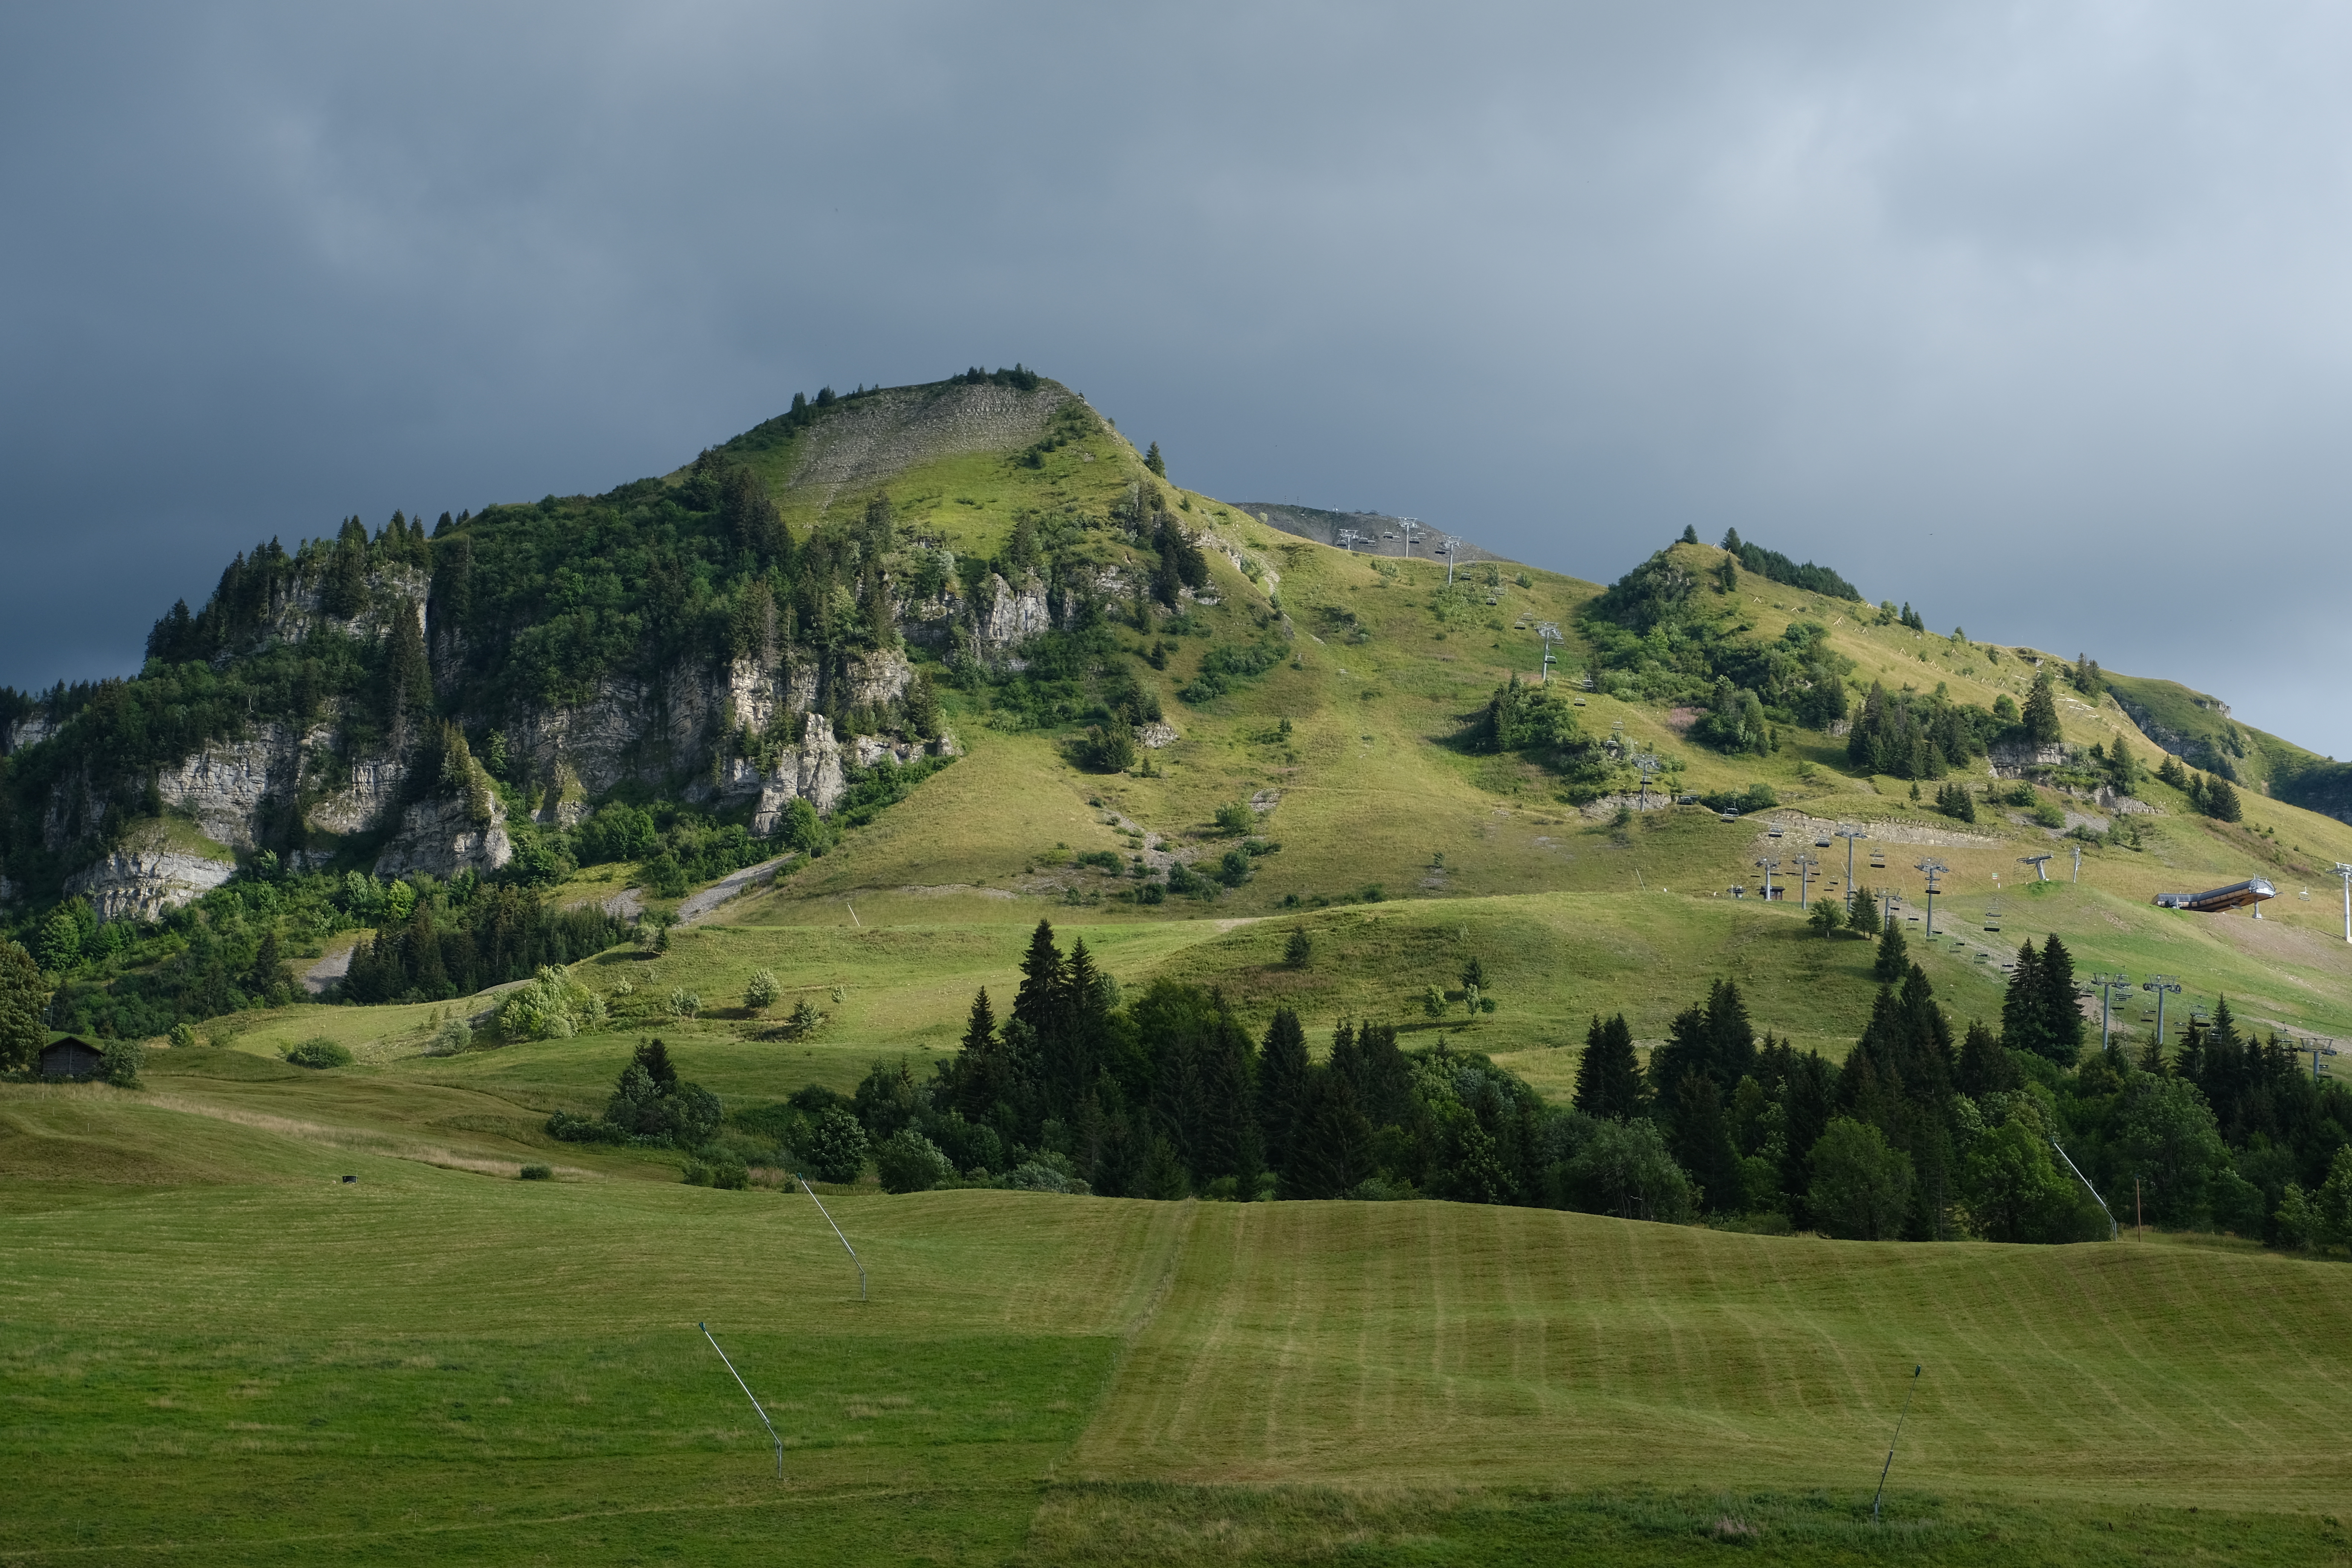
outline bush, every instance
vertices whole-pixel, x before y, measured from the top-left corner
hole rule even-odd
[[[1091,771],[1105,773],[1124,773],[1134,765],[1137,756],[1137,748],[1130,731],[1124,723],[1114,722],[1108,726],[1090,726],[1075,743],[1073,749],[1077,764]]]
[[[439,1027],[426,1047],[426,1054],[436,1056],[448,1056],[464,1053],[473,1045],[473,1032],[468,1021],[462,1016],[449,1019]]]
[[[550,1166],[543,1164],[528,1164],[520,1167],[519,1173],[519,1179],[525,1181],[549,1181],[552,1179],[552,1172]]]
[[[866,1131],[854,1115],[837,1106],[825,1110],[817,1121],[810,1141],[808,1162],[811,1171],[819,1180],[838,1184],[855,1183],[861,1174],[869,1151]]]
[[[144,1047],[135,1039],[119,1038],[105,1043],[101,1058],[101,1075],[107,1082],[121,1087],[134,1087],[145,1060]]]
[[[1218,807],[1214,815],[1214,824],[1221,832],[1233,835],[1245,835],[1253,831],[1255,825],[1255,816],[1250,806],[1244,802],[1235,801]]]
[[[745,994],[745,1006],[754,1013],[759,1013],[774,1005],[782,993],[776,975],[770,970],[763,968],[754,972],[747,984]]]
[[[567,972],[551,964],[541,967],[534,978],[514,991],[499,1009],[498,1023],[500,1035],[510,1042],[572,1037],[576,1034],[601,1026],[605,1020],[603,999],[574,982]]]
[[[2065,815],[2063,809],[2052,802],[2037,800],[2031,808],[2030,814],[2032,820],[2041,826],[2052,829],[2063,828],[2065,825]]]
[[[1058,1193],[1067,1193],[1083,1190],[1084,1185],[1053,1166],[1034,1162],[1028,1162],[1018,1166],[1004,1178],[1004,1185],[1009,1189]]]
[[[668,1013],[674,1017],[683,1020],[690,1020],[698,1014],[700,1004],[699,994],[684,987],[672,989],[667,1004]]]
[[[564,1142],[605,1144],[625,1144],[632,1141],[630,1132],[600,1118],[581,1117],[560,1110],[551,1114],[544,1128],[550,1136]]]
[[[169,1032],[170,1047],[173,1049],[193,1049],[198,1045],[198,1038],[192,1026],[184,1020],[174,1024]]]
[[[314,1069],[339,1068],[350,1065],[353,1058],[349,1050],[332,1040],[315,1037],[294,1047],[286,1053],[285,1059],[293,1065]]]
[[[1716,812],[1730,811],[1743,815],[1771,808],[1779,805],[1777,795],[1769,786],[1759,783],[1750,785],[1743,792],[1720,792],[1701,796],[1701,804]]]
[[[921,1133],[910,1126],[902,1128],[874,1151],[879,1182],[887,1193],[900,1194],[931,1190],[953,1180],[956,1173],[947,1157]]]

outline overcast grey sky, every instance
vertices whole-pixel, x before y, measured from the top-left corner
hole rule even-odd
[[[199,603],[234,550],[365,519],[584,490],[666,469],[823,384],[906,383],[1019,359],[1072,384],[1209,493],[1412,513],[1538,563],[1607,581],[1685,526],[1740,532],[1918,607],[1931,625],[2180,679],[2227,698],[2240,717],[2336,756],[2352,755],[2341,598],[2352,405],[2352,11],[2313,4],[1423,5],[84,5],[0,10],[0,680],[26,688],[133,669],[147,625],[179,595]]]

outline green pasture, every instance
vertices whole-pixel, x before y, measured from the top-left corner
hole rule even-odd
[[[1732,1544],[1782,1561],[2331,1561],[2344,1552],[2347,1319],[2340,1267],[2182,1240],[2057,1248],[1832,1244],[1454,1205],[1166,1205],[986,1192],[831,1198],[870,1276],[870,1297],[804,1197],[694,1188],[605,1159],[522,1184],[463,1127],[465,1091],[334,1074],[284,1078],[251,1058],[205,1079],[152,1077],[149,1090],[0,1089],[0,1455],[22,1480],[0,1502],[0,1563],[1675,1561]],[[1865,1510],[1912,1364],[1926,1364],[1881,1532]],[[783,1482],[768,1439],[695,1327],[718,1331],[786,1444]]]

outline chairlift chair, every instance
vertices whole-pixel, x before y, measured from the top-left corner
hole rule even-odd
[[[1814,841],[1814,847],[1827,848],[1832,847],[1832,840],[1826,837],[1821,837]]]
[[[1783,837],[1783,830],[1780,825],[1776,823],[1768,829],[1768,837],[1774,839],[1778,839]]]
[[[1873,868],[1883,869],[1886,868],[1886,861],[1884,850],[1874,850],[1870,854],[1870,864]]]
[[[1725,809],[1720,815],[1722,820],[1728,823],[1739,821],[1739,815],[1736,810]]]

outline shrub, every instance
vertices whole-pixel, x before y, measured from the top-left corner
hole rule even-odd
[[[511,1041],[572,1037],[577,1033],[601,1026],[605,1018],[603,999],[574,982],[566,971],[552,965],[541,966],[536,976],[511,994],[498,1013],[499,1035]]]
[[[1052,1166],[1030,1161],[1018,1166],[1004,1178],[1004,1185],[1009,1189],[1058,1193],[1068,1193],[1084,1186]]]
[[[525,1181],[548,1181],[552,1179],[552,1172],[550,1166],[543,1164],[527,1164],[520,1167],[519,1173],[519,1179]]]
[[[353,1058],[349,1050],[332,1040],[315,1037],[294,1047],[286,1053],[285,1059],[294,1065],[315,1069],[344,1067],[350,1065]]]
[[[2038,800],[2033,804],[2030,814],[2032,820],[2041,826],[2053,829],[2063,828],[2065,825],[2065,815],[2063,809],[2052,802]]]
[[[193,1049],[198,1045],[198,1038],[192,1026],[184,1020],[174,1024],[169,1032],[170,1047],[173,1049]]]
[[[1079,766],[1100,773],[1124,773],[1134,765],[1138,750],[1130,730],[1123,723],[1114,722],[1107,726],[1090,726],[1072,747]]]
[[[748,981],[745,992],[745,1006],[756,1014],[774,1005],[782,993],[776,975],[770,970],[763,968],[754,972]]]
[[[693,1019],[698,1012],[700,1005],[698,994],[681,987],[673,989],[667,1000],[667,1010],[672,1016],[681,1019]]]
[[[427,1055],[448,1056],[463,1053],[473,1045],[473,1031],[467,1020],[461,1016],[449,1019],[438,1028],[427,1047]]]
[[[930,1141],[911,1126],[902,1128],[875,1150],[875,1163],[883,1190],[896,1194],[930,1190],[954,1179],[955,1172],[945,1155]]]
[[[808,1161],[811,1171],[820,1180],[838,1184],[856,1182],[862,1172],[868,1153],[868,1142],[864,1130],[855,1116],[836,1106],[823,1112],[810,1140]]]
[[[1221,832],[1233,835],[1247,835],[1255,826],[1255,815],[1245,802],[1234,801],[1218,807],[1214,815],[1214,824]]]
[[[101,1075],[107,1082],[121,1087],[134,1087],[145,1062],[144,1047],[137,1039],[119,1038],[105,1043],[101,1058]]]
[[[605,1144],[624,1144],[630,1142],[631,1134],[625,1130],[600,1118],[583,1117],[560,1110],[551,1114],[544,1128],[550,1136],[564,1142]]]

